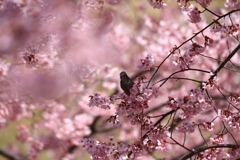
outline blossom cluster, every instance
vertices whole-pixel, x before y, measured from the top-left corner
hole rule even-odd
[[[172,1],[156,0],[134,1],[112,0],[90,0],[74,1],[60,0],[20,1],[1,0],[0,5],[1,32],[0,39],[0,125],[1,142],[0,155],[7,159],[25,159],[34,160],[38,159],[65,160],[82,159],[87,153],[95,160],[154,159],[164,160],[171,159],[225,159],[236,159],[240,157],[239,118],[240,97],[239,86],[239,34],[240,29],[239,20],[240,5],[238,0],[230,0],[220,1],[217,5],[210,0],[180,0]],[[119,79],[120,69],[131,74],[131,88],[124,88]],[[11,126],[17,126],[15,131]],[[179,6],[173,5],[175,1]]]
[[[200,88],[196,88],[198,89],[191,90],[187,93],[189,94],[180,99],[175,100],[174,98],[170,97],[169,98],[168,103],[168,107],[174,110],[179,109],[183,110],[180,116],[181,119],[189,119],[198,114],[204,111],[208,110],[212,108],[212,100],[206,97],[206,95],[204,95],[202,90]]]
[[[214,25],[211,30],[213,32],[220,32],[224,33],[229,34],[237,35],[239,32],[240,25],[238,24],[233,24],[229,25],[225,24],[222,24],[217,21],[214,23]]]
[[[219,79],[215,77],[213,79],[209,79],[207,82],[203,83],[202,84],[202,88],[208,90],[212,90],[216,88],[217,88],[218,83]]]
[[[190,67],[190,66],[193,62],[193,58],[199,54],[205,51],[205,47],[202,46],[196,43],[194,43],[189,47],[191,48],[187,49],[183,56],[180,53],[174,52],[173,56],[177,58],[177,60],[173,61],[173,64],[178,66],[182,69],[186,69],[186,68]]]
[[[151,70],[150,69],[154,64],[154,59],[152,55],[148,54],[145,58],[146,59],[141,59],[140,62],[141,60],[141,64],[138,65],[138,68],[145,71],[147,70]]]
[[[222,121],[223,120],[225,122],[227,122],[230,127],[235,128],[238,130],[240,130],[240,116],[239,112],[233,112],[226,110],[218,110],[218,114]]]
[[[201,20],[200,12],[196,6],[190,5],[186,5],[188,6],[183,6],[182,9],[185,13],[186,12],[189,18],[189,21],[192,23],[199,23]]]
[[[164,7],[165,5],[166,7],[166,3],[163,2],[163,0],[148,0],[149,4],[155,9],[155,8],[159,9]]]
[[[18,101],[14,101],[10,103],[0,103],[0,128],[6,126],[9,120],[13,121],[18,120],[24,117],[27,117],[31,115],[31,109],[35,107],[34,106],[28,105],[26,103]]]
[[[208,132],[212,132],[213,130],[213,128],[215,124],[212,122],[200,122],[202,123],[198,124],[199,128],[203,130],[204,131]]]
[[[180,131],[178,132],[187,133],[193,133],[195,130],[195,126],[197,126],[193,123],[189,122],[185,122],[184,124],[183,122],[183,125],[179,127],[176,128],[176,130]]]
[[[103,109],[110,109],[110,106],[112,103],[111,99],[104,97],[100,97],[100,94],[98,93],[93,94],[95,95],[90,96],[90,101],[88,105],[89,105],[89,107],[95,106],[99,107]]]
[[[108,143],[104,142],[101,142],[87,138],[82,139],[81,142],[83,145],[83,149],[90,153],[92,155],[92,159],[97,160],[107,160],[111,159],[116,160],[123,159],[127,159],[127,154],[131,148],[131,146],[120,142],[113,142],[113,138],[110,137],[110,141]]]
[[[88,125],[92,123],[93,120],[91,116],[87,114],[76,114],[72,119],[68,117],[66,117],[66,110],[65,106],[56,104],[51,104],[54,106],[49,106],[49,108],[46,108],[46,112],[43,115],[44,120],[39,124],[39,126],[43,126],[50,132],[54,133],[55,136],[60,140],[64,141],[68,141],[72,144],[76,144],[77,146],[79,139],[80,139],[85,135],[91,134],[91,130],[90,130]]]
[[[217,146],[225,145],[224,135],[220,133],[220,134],[213,135],[210,139],[210,141],[211,145],[215,145],[217,147],[213,148],[207,149],[204,151],[200,153],[196,156],[196,158],[205,159],[235,159],[235,158],[240,156],[239,147],[234,147],[228,146],[226,144],[227,148],[229,147],[229,149],[227,151],[225,148],[219,147]]]
[[[169,127],[164,126],[160,125],[158,126],[157,126],[153,128],[152,129],[150,133],[150,137],[154,140],[156,140],[156,139],[160,141],[164,140],[168,137],[170,137]]]
[[[235,105],[238,106],[240,103],[240,92],[233,94],[229,97],[229,101]]]
[[[226,0],[225,5],[226,7],[232,9],[236,9],[240,7],[240,4],[238,0]]]
[[[129,96],[124,93],[117,95],[111,97],[111,103],[118,102],[116,101],[122,100],[115,105],[117,106],[115,115],[112,116],[106,121],[110,124],[115,127],[119,127],[123,123],[118,119],[121,117],[127,118],[131,125],[140,125],[144,132],[149,132],[150,130],[149,136],[152,139],[144,139],[138,143],[133,143],[129,149],[129,145],[125,150],[131,150],[134,156],[141,155],[143,151],[142,146],[146,150],[151,150],[155,148],[162,150],[166,150],[165,140],[169,135],[168,127],[158,126],[154,127],[151,119],[147,116],[140,115],[143,111],[148,109],[150,100],[159,96],[159,91],[155,86],[148,87],[144,82],[145,77],[138,77],[136,82],[130,90],[130,94]],[[103,159],[113,152],[109,150],[113,150],[108,147],[113,147],[117,145],[107,143],[95,141],[88,139],[83,139],[82,143],[84,143],[84,149],[88,151],[93,157],[93,159],[99,159],[100,156],[102,160]],[[89,107],[94,106],[101,106],[105,100],[100,99],[100,94],[95,94],[95,96],[90,96]],[[113,157],[119,158],[120,155],[123,158],[126,154],[117,152],[119,151],[114,151],[115,155]],[[88,147],[89,145],[94,147]],[[101,107],[102,109],[106,108]]]
[[[27,127],[28,126],[22,125],[20,125],[16,128],[18,129],[17,138],[20,141],[25,143],[26,142],[30,144],[30,146],[28,152],[28,157],[31,159],[35,159],[41,150],[43,149],[44,145],[43,143],[31,135]]]
[[[130,89],[131,95],[129,96],[124,95],[126,94],[120,94],[119,98],[123,100],[118,104],[117,103],[116,114],[118,115],[122,115],[126,116],[130,118],[134,124],[139,121],[138,119],[140,118],[139,115],[142,111],[148,109],[149,107],[148,102],[153,98],[157,98],[159,95],[158,89],[155,87],[148,87],[142,84],[142,78],[138,78],[138,82]]]

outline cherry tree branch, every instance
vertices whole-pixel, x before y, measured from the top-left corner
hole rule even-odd
[[[232,148],[232,149],[240,147],[238,145],[228,144],[217,144],[219,145],[208,146],[201,148],[197,149],[194,151],[191,152],[193,153],[190,153],[182,158],[182,160],[188,160],[186,159],[190,158],[195,155],[200,153],[201,152],[202,152],[209,149],[224,148]]]
[[[1,149],[0,150],[0,155],[8,159],[9,160],[27,160],[27,158],[19,158],[14,155],[11,153],[5,150]]]
[[[219,66],[214,72],[212,76],[209,78],[212,79],[216,76],[217,76],[217,75],[220,71],[225,65],[228,61],[230,61],[231,58],[238,52],[240,48],[240,43],[228,56]]]
[[[198,32],[193,35],[192,37],[185,41],[177,47],[174,47],[174,48],[168,55],[160,64],[155,71],[151,77],[148,83],[147,88],[150,84],[150,83],[156,74],[159,70],[160,68],[163,64],[171,55],[173,53],[177,50],[179,49],[185,44],[190,41],[198,35],[208,28],[216,22],[225,17],[235,12],[240,11],[240,9],[235,9],[237,10],[233,10],[221,16],[220,16],[215,20],[214,20],[208,25]]]
[[[217,17],[221,17],[207,8],[204,8],[204,9]]]
[[[178,71],[177,71],[173,73],[169,76],[168,77],[163,79],[163,80],[158,81],[157,83],[163,81],[159,87],[163,86],[163,83],[164,85],[169,78],[170,80],[172,76],[179,73],[187,71],[197,71],[205,73],[210,73],[210,71],[200,70],[202,69],[198,69],[188,68],[190,69],[186,69]]]

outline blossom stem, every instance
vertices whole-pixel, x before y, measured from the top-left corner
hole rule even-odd
[[[228,144],[217,144],[219,145],[208,146],[201,148],[198,149],[187,155],[182,158],[182,160],[186,160],[197,154],[206,150],[214,148],[214,149],[219,148],[233,148],[231,149],[239,147],[238,145]]]
[[[204,8],[205,10],[218,17],[221,17],[207,8]]]
[[[228,56],[219,66],[214,72],[212,76],[209,78],[212,79],[216,76],[217,76],[217,75],[220,71],[225,65],[228,61],[230,61],[231,58],[238,52],[240,48],[240,44],[232,51],[233,52],[228,55]]]

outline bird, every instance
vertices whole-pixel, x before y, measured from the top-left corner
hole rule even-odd
[[[130,96],[130,89],[133,87],[134,83],[128,76],[126,72],[122,71],[120,74],[120,80],[121,78],[120,82],[120,85],[122,89],[126,95]]]

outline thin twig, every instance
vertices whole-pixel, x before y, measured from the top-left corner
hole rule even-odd
[[[209,78],[212,79],[216,76],[217,76],[217,75],[229,60],[238,52],[240,48],[240,43],[228,56],[219,66],[214,72],[212,76]]]
[[[206,150],[214,148],[214,149],[219,148],[233,148],[231,149],[239,147],[238,145],[228,144],[217,144],[219,145],[207,146],[202,148],[196,149],[196,150],[191,152],[191,153],[183,157],[182,160],[188,160],[186,159],[190,158],[195,155]]]

